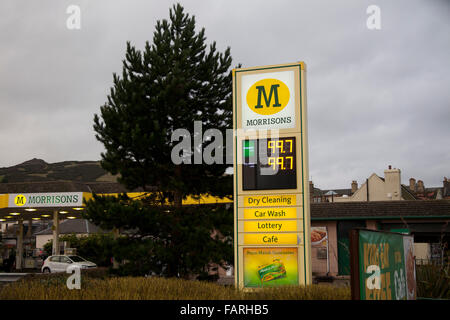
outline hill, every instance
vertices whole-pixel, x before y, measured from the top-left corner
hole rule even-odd
[[[97,181],[100,182],[116,182],[116,177],[111,175],[102,168],[99,161],[67,161],[55,163],[48,163],[41,159],[33,159],[14,166],[1,168],[0,169],[0,183],[36,182],[47,181],[68,181],[91,182]]]

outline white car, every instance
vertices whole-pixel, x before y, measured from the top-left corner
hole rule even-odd
[[[79,256],[73,255],[54,255],[48,257],[44,262],[40,270],[44,273],[49,273],[66,272],[68,267],[78,266],[82,269],[95,268],[98,266],[95,263],[88,261],[83,258]]]

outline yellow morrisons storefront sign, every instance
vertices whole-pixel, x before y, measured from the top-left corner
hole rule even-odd
[[[92,194],[87,192],[60,192],[58,193],[40,193],[0,194],[0,208],[16,208],[39,207],[79,207],[83,206],[83,199],[87,200],[92,198]],[[189,196],[183,200],[183,205],[213,204],[216,203],[232,203],[232,199],[224,198],[222,199],[205,194],[198,199]],[[136,199],[147,196],[147,193],[141,192],[133,192],[131,193],[127,193],[129,197]],[[98,195],[108,196],[117,196],[119,193],[106,193]]]
[[[14,194],[9,194],[9,200],[8,207],[12,208],[17,207],[53,207],[76,206],[82,206],[83,196],[83,192],[66,192],[64,193],[52,193]]]

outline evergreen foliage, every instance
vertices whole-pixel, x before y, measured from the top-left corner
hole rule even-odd
[[[199,197],[204,194],[222,197],[232,195],[232,176],[225,174],[227,167],[225,159],[226,150],[223,146],[223,164],[194,164],[194,137],[191,144],[191,164],[173,164],[171,157],[172,148],[178,141],[171,142],[172,133],[179,128],[193,132],[194,121],[201,121],[203,132],[212,128],[220,130],[225,138],[225,130],[232,127],[232,85],[230,48],[221,53],[217,51],[215,41],[207,48],[204,28],[196,32],[194,17],[185,13],[181,5],[177,4],[170,11],[170,19],[157,22],[151,45],[147,42],[143,51],[138,50],[128,42],[121,76],[114,74],[114,83],[106,104],[101,107],[101,115],[94,116],[94,128],[98,140],[103,143],[106,151],[102,155],[102,167],[113,175],[120,174],[120,181],[130,190],[141,188],[149,193],[147,198],[136,200],[122,194],[119,198],[95,196],[88,203],[83,216],[104,229],[119,229],[123,231],[114,248],[115,258],[121,262],[120,273],[134,275],[153,274],[186,277],[193,274],[202,275],[208,272],[210,263],[233,263],[232,241],[233,227],[233,210],[222,205],[206,206],[182,206],[182,199],[188,196]],[[211,142],[202,142],[204,146]]]
[[[172,164],[171,151],[176,142],[170,141],[173,131],[180,128],[193,132],[194,121],[202,121],[203,132],[211,128],[220,130],[225,138],[225,129],[232,127],[232,95],[230,66],[232,61],[229,48],[223,53],[218,53],[214,42],[207,48],[204,28],[196,34],[195,27],[195,17],[185,13],[178,3],[170,12],[170,21],[164,20],[157,22],[152,45],[147,42],[143,51],[137,49],[128,42],[121,78],[114,73],[114,86],[111,90],[107,103],[101,107],[101,118],[96,114],[94,118],[94,127],[97,139],[105,146],[106,152],[102,154],[102,167],[113,174],[120,174],[120,181],[130,190],[140,187],[150,191],[154,187],[168,199],[174,191],[181,197],[188,195],[199,195],[206,192],[221,196],[229,196],[232,191],[231,177],[224,174],[227,167],[226,163],[213,165],[201,164]],[[223,155],[225,159],[226,150],[224,146]],[[193,159],[194,143],[191,152]]]

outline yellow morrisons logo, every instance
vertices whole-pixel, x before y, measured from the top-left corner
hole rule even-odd
[[[27,200],[25,196],[20,194],[16,196],[14,200],[15,205],[20,206],[21,206],[25,205]]]
[[[249,107],[252,111],[261,115],[272,115],[277,113],[284,109],[288,103],[290,98],[290,94],[289,89],[285,83],[277,79],[262,79],[264,80],[257,81],[247,92],[246,100]]]

